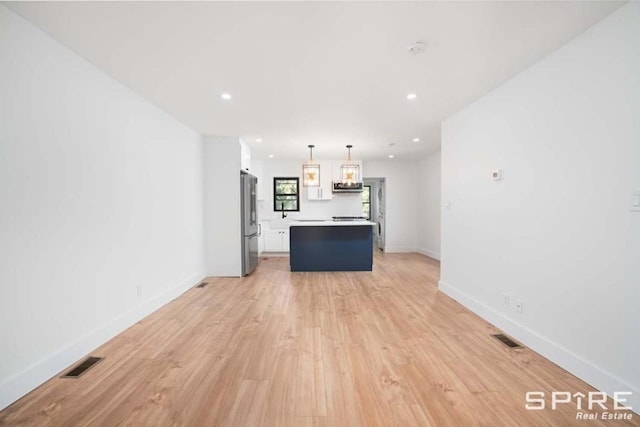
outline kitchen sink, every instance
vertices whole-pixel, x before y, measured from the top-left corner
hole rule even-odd
[[[290,226],[290,220],[284,219],[274,219],[269,221],[270,228],[273,229],[288,229]]]

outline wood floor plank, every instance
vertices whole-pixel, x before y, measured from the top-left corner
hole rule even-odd
[[[439,262],[418,254],[388,254],[376,252],[373,272],[336,272],[290,273],[287,256],[263,259],[254,273],[244,278],[207,278],[208,286],[192,289],[92,352],[106,359],[75,381],[56,376],[0,413],[0,425],[15,426],[315,426],[584,426],[640,426],[640,415],[624,421],[576,420],[576,404],[563,405],[558,410],[529,411],[523,406],[526,391],[565,391],[586,393],[594,389],[529,349],[509,349],[490,336],[499,330],[438,291]]]
[[[321,329],[318,327],[304,329],[300,337],[300,349],[298,353],[298,360],[296,390],[295,400],[296,404],[296,415],[304,417],[311,416],[311,417],[326,416],[326,400],[325,377],[322,353],[321,334]]]

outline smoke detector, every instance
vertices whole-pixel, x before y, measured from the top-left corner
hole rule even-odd
[[[424,42],[420,41],[416,41],[416,42],[409,44],[407,48],[409,53],[409,54],[413,55],[424,52],[426,46]]]

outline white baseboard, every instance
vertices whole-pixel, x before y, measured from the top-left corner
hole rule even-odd
[[[263,252],[258,256],[261,257],[289,257],[291,253],[287,252]]]
[[[31,391],[126,329],[179,296],[198,283],[205,276],[204,269],[185,280],[179,285],[151,298],[129,311],[124,313],[92,331],[78,338],[70,344],[55,351],[45,357],[40,361],[4,381],[0,386],[0,411]]]
[[[609,397],[613,397],[613,392],[631,392],[632,396],[627,399],[625,406],[632,407],[637,414],[640,407],[640,389],[629,384],[604,369],[597,366],[558,344],[540,335],[534,331],[518,323],[466,293],[455,288],[443,281],[439,281],[439,290],[481,317],[488,321],[528,347],[597,389],[606,393]]]
[[[385,246],[384,251],[384,252],[389,253],[413,253],[417,251],[416,247],[402,246]]]
[[[428,257],[435,259],[439,261],[440,259],[440,254],[437,252],[433,251],[423,248],[419,248],[418,247],[417,252]]]

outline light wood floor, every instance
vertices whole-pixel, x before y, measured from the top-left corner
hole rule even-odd
[[[529,411],[524,408],[524,395],[528,390],[586,392],[592,388],[530,350],[509,350],[490,336],[496,329],[438,291],[439,263],[418,254],[376,254],[373,272],[341,273],[289,273],[288,258],[265,258],[249,278],[211,278],[207,287],[190,291],[91,353],[106,359],[77,380],[55,378],[0,413],[1,425],[112,426],[254,426],[413,426],[599,426],[640,425],[637,413],[631,421],[577,421],[575,405],[563,405],[559,410]]]

